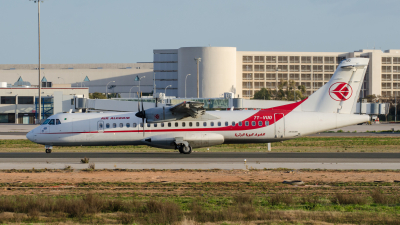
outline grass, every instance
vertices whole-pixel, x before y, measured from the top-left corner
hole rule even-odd
[[[272,151],[275,152],[398,152],[398,147],[400,144],[400,139],[395,137],[305,137],[281,142],[272,143]],[[52,149],[57,152],[175,152],[175,150],[161,149],[145,146],[78,146],[74,147],[68,146],[62,147],[56,146]],[[268,152],[268,147],[266,143],[264,144],[224,144],[207,148],[193,149],[197,152]],[[44,146],[31,142],[28,140],[0,140],[0,152],[44,152]]]
[[[321,188],[282,188],[280,184],[248,183],[208,183],[162,184],[146,183],[138,184],[130,183],[123,189],[115,189],[116,184],[105,183],[98,187],[92,187],[88,189],[67,190],[71,193],[59,192],[35,194],[33,189],[27,189],[23,195],[1,195],[0,200],[0,223],[55,223],[64,222],[102,224],[178,224],[190,221],[194,224],[199,223],[215,223],[220,224],[224,222],[236,224],[241,223],[252,224],[251,221],[264,224],[276,223],[281,224],[319,224],[324,223],[345,224],[399,224],[400,196],[397,186],[388,187],[358,187],[354,186]]]

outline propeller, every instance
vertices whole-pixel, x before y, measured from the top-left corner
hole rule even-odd
[[[138,100],[138,112],[134,115],[137,117],[142,118],[143,134],[144,137],[145,131],[145,126],[144,122],[146,117],[144,108],[143,103],[143,102],[140,97],[140,100],[142,104],[142,110],[140,110],[140,104]]]

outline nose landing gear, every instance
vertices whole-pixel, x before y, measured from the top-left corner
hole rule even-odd
[[[45,152],[47,153],[51,153],[52,151],[53,146],[47,145],[45,145]]]

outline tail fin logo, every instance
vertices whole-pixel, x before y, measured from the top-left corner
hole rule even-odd
[[[332,84],[329,90],[329,94],[332,99],[336,101],[345,101],[349,99],[352,95],[353,91],[351,86],[347,83],[341,82],[337,82],[337,83]]]

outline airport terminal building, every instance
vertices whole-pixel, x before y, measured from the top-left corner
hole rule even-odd
[[[297,86],[302,85],[306,86],[306,95],[309,95],[324,85],[332,76],[340,62],[346,58],[359,57],[370,58],[370,63],[364,81],[362,92],[362,96],[374,94],[378,96],[388,97],[400,94],[400,50],[362,50],[351,52],[279,52],[237,51],[235,47],[185,47],[177,49],[164,49],[154,50],[154,68],[156,88],[157,92],[163,92],[164,88],[168,87],[167,95],[182,97],[192,97],[197,97],[197,67],[195,58],[202,58],[199,64],[200,98],[222,97],[224,92],[235,92],[235,97],[252,98],[255,92],[263,88],[276,89],[282,80],[294,80]]]

